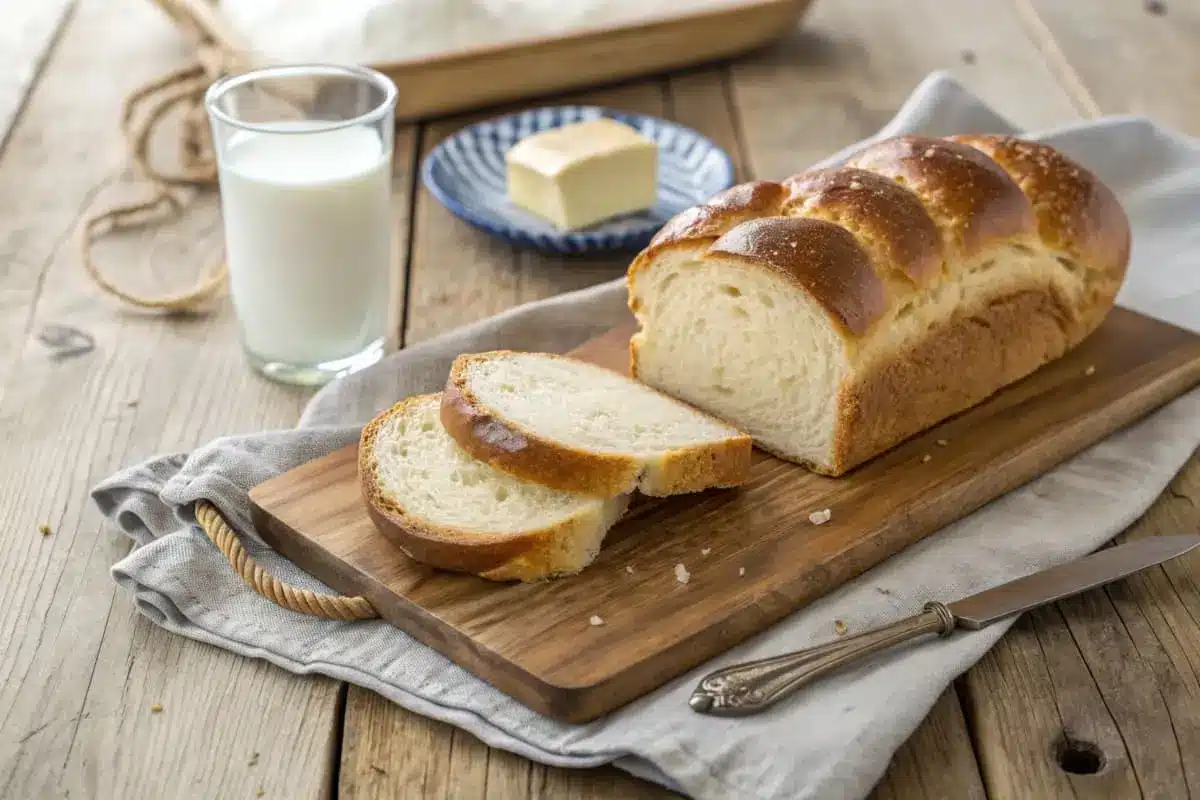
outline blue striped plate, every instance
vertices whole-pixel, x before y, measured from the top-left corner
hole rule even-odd
[[[465,128],[440,143],[422,162],[422,180],[431,193],[454,214],[482,230],[522,247],[563,254],[588,254],[606,251],[641,249],[667,220],[679,212],[704,201],[734,183],[734,167],[727,153],[694,130],[659,118],[591,106],[564,106],[535,109],[489,120]],[[630,125],[657,143],[659,150],[658,200],[653,209],[620,217],[578,231],[562,232],[547,222],[513,205],[507,198],[505,154],[518,140],[541,130],[606,116]]]

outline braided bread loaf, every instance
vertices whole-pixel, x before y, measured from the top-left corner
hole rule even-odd
[[[857,154],[845,167],[808,172],[783,181],[743,183],[671,219],[632,264],[627,275],[631,308],[642,327],[631,342],[632,369],[639,379],[727,420],[750,433],[762,448],[826,474],[839,475],[921,430],[966,409],[1066,352],[1096,328],[1110,309],[1124,276],[1130,248],[1129,222],[1114,195],[1098,179],[1049,146],[1000,136],[965,136],[943,139],[908,136],[882,141]]]

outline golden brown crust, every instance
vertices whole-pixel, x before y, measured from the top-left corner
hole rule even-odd
[[[379,431],[392,417],[403,414],[409,405],[433,401],[431,394],[406,398],[380,414],[363,428],[358,453],[358,467],[360,484],[369,515],[379,531],[393,544],[416,561],[441,569],[478,575],[493,580],[535,581],[577,571],[585,565],[571,559],[571,543],[581,538],[600,538],[615,519],[607,520],[598,515],[581,513],[552,526],[516,533],[483,533],[434,524],[410,513],[401,504],[381,490],[374,450]]]
[[[939,226],[946,248],[945,256],[948,267],[962,264],[999,240],[1033,235],[1035,231],[1033,212],[1028,200],[1005,170],[978,150],[956,142],[919,136],[902,136],[880,142],[854,155],[847,165],[868,170],[892,179],[919,196],[926,210]]]
[[[1047,285],[1028,284],[980,302],[932,328],[913,346],[874,361],[841,388],[838,399],[839,415],[831,463],[822,473],[838,476],[913,435],[979,403],[1003,387],[1022,378],[1065,353],[1072,344],[1064,324],[1070,313],[1060,305],[1058,295]]]
[[[778,183],[766,181],[753,181],[737,185],[714,196],[705,203],[685,210],[668,221],[656,234],[651,241],[650,248],[680,241],[708,238],[715,239],[736,225],[747,220],[777,213],[787,194],[785,187]]]
[[[667,451],[658,459],[627,453],[609,453],[579,448],[549,439],[510,420],[503,419],[478,398],[469,385],[467,370],[475,362],[512,355],[508,350],[459,356],[452,366],[442,398],[440,417],[447,432],[472,456],[507,474],[557,490],[608,498],[639,490],[646,495],[663,496],[739,485],[748,480],[753,442],[750,436],[741,435]],[[542,353],[542,357],[573,361],[569,357]]]
[[[975,135],[950,138],[980,150],[1006,170],[1031,202],[1037,218],[1039,237],[1047,246],[1087,265],[1089,269],[1116,274],[1118,281],[1122,278],[1129,258],[1131,241],[1128,219],[1112,191],[1092,174],[1050,146],[1006,136]]]
[[[903,280],[908,286],[923,287],[939,277],[943,269],[944,260],[939,229],[915,195],[890,179],[865,170],[850,168],[834,168],[814,171],[791,177],[782,183],[789,191],[789,198],[782,208],[783,213],[823,219],[837,224],[852,232],[870,253],[873,262],[886,281]]]
[[[873,268],[869,256],[851,233],[838,225],[823,220],[798,217],[775,217],[748,221],[735,227],[715,242],[707,254],[731,257],[768,268],[796,284],[811,295],[845,334],[861,335],[884,313],[888,304],[888,295],[884,284]]]

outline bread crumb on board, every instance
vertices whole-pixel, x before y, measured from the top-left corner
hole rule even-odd
[[[744,567],[740,567],[738,573],[739,576],[744,576],[746,571]]]
[[[45,537],[51,535],[52,531],[51,527],[46,523],[41,523],[38,527],[40,534]]]
[[[597,615],[593,615],[589,618],[589,622],[591,626],[603,626],[604,622],[603,618]]]
[[[701,554],[702,556],[706,556],[710,554],[711,552],[711,548],[702,548],[701,550]]]
[[[929,454],[924,454],[921,459],[922,464],[923,463],[927,463],[932,460],[932,456]]]
[[[831,509],[827,508],[822,510],[813,512],[809,514],[809,520],[814,525],[820,525],[826,523],[831,519],[832,515]]]
[[[1093,365],[1089,365],[1084,372],[1085,376],[1090,376],[1094,375],[1096,371],[1096,367]]]
[[[150,708],[151,713],[156,713],[154,714],[160,713],[164,710],[162,705],[159,703],[154,703]]]
[[[675,577],[677,582],[681,584],[687,584],[690,579],[690,574],[686,568],[682,563],[677,563],[674,568]]]
[[[949,444],[948,440],[944,439],[937,439],[936,444],[940,447],[944,447]]]
[[[625,567],[625,571],[629,574],[634,574],[634,570],[632,566],[628,565]]]
[[[836,635],[843,635],[847,632],[848,628],[847,624],[842,620],[839,619],[834,621],[834,627]]]

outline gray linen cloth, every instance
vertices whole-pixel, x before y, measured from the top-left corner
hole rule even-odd
[[[330,385],[313,398],[296,429],[216,440],[190,454],[168,455],[122,471],[93,490],[96,503],[138,545],[112,569],[115,579],[150,620],[172,631],[300,673],[321,673],[369,688],[412,711],[457,725],[490,744],[548,764],[583,768],[608,762],[697,798],[851,798],[865,796],[945,688],[1003,635],[1008,624],[922,643],[881,657],[819,683],[768,713],[736,721],[700,717],[685,702],[698,677],[717,666],[813,645],[832,637],[832,620],[843,619],[854,632],[914,613],[929,597],[950,600],[1089,552],[1136,520],[1200,444],[1200,390],[1195,390],[1049,473],[921,542],[742,645],[604,718],[581,726],[558,723],[532,712],[385,622],[325,622],[280,609],[246,588],[194,523],[190,505],[200,497],[213,501],[241,531],[251,554],[282,579],[318,590],[326,588],[252,537],[245,492],[260,481],[357,439],[358,425],[405,394],[438,389],[455,354],[497,348],[566,351],[611,326],[624,313],[625,291],[617,281],[523,307],[398,353],[374,368]],[[1088,165],[1119,193],[1134,223],[1135,242],[1132,267],[1120,301],[1128,307],[1198,331],[1200,322],[1200,143],[1165,131],[1142,118],[1112,118],[1036,134]],[[1012,126],[947,77],[936,73],[925,80],[879,137],[908,132],[1012,131]]]

